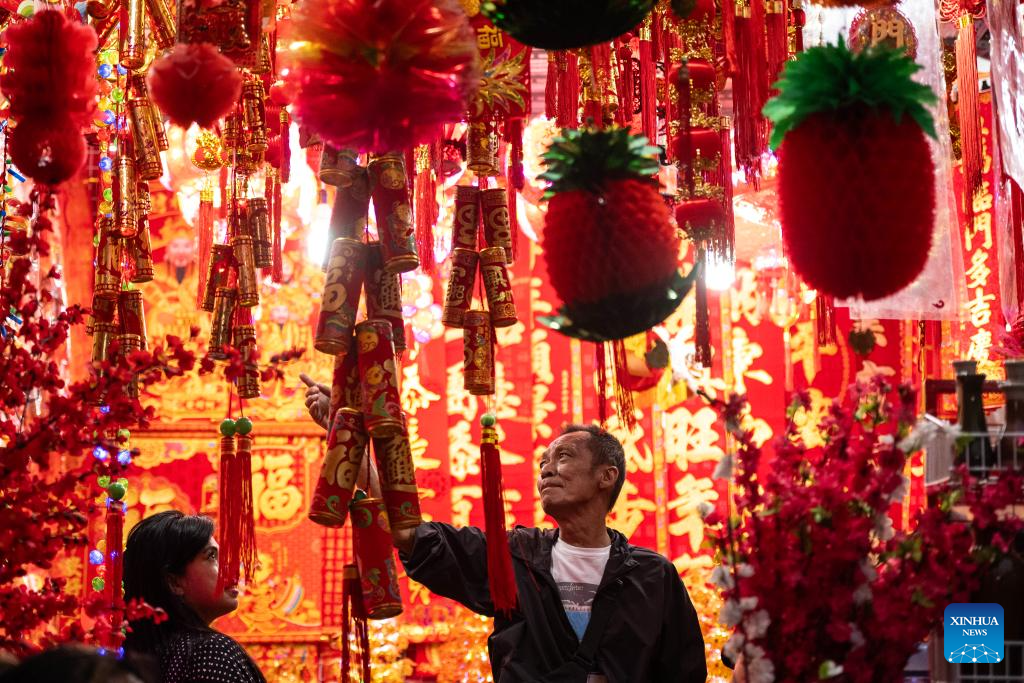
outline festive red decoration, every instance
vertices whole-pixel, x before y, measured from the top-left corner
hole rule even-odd
[[[179,44],[170,52],[152,64],[148,81],[153,101],[174,124],[186,128],[195,123],[204,128],[210,128],[222,117],[229,113],[238,101],[241,93],[242,79],[233,62],[219,53],[215,47],[206,43]]]
[[[7,71],[0,80],[0,88],[10,101],[10,115],[17,120],[44,119],[62,123],[68,119],[73,127],[84,125],[90,120],[95,107],[96,82],[94,57],[97,41],[95,32],[91,27],[70,19],[59,11],[40,11],[27,21],[15,23],[4,33],[9,48],[3,59]]]
[[[485,521],[487,544],[488,581],[495,612],[508,615],[515,609],[517,602],[515,575],[512,565],[505,520],[505,510],[501,470],[500,454],[496,429],[496,417],[489,413],[482,416],[481,463],[482,493],[485,509]]]
[[[69,117],[55,118],[26,118],[10,133],[9,150],[12,161],[22,172],[36,181],[48,185],[56,185],[72,177],[84,164],[86,157],[86,145],[79,127]]]
[[[294,39],[309,43],[293,55],[288,78],[297,119],[332,145],[381,152],[407,148],[437,137],[446,123],[463,119],[469,97],[479,81],[478,50],[464,11],[455,0],[379,0],[371,4],[357,0],[331,0],[321,3],[307,3],[296,9]]]
[[[928,144],[921,127],[907,116],[898,124],[889,113],[856,108],[845,113],[822,113],[809,116],[800,126],[787,134],[780,152],[779,191],[784,242],[792,264],[810,286],[837,297],[860,296],[869,301],[895,293],[912,282],[925,266],[931,244],[935,205],[932,162]]]
[[[552,285],[564,302],[596,302],[614,293],[643,289],[669,278],[677,270],[679,237],[670,222],[670,211],[653,184],[639,180],[627,179],[607,182],[602,195],[580,190],[560,193],[551,199],[545,221],[543,248]]]

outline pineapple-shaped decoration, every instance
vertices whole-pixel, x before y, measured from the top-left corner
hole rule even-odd
[[[931,245],[935,213],[934,169],[926,134],[935,138],[934,124],[925,106],[937,100],[931,89],[911,79],[920,66],[901,53],[880,47],[853,54],[844,44],[813,47],[788,64],[776,86],[780,93],[765,105],[763,113],[775,123],[770,145],[779,151],[779,193],[783,237],[790,262],[809,285],[829,295],[874,300],[896,293],[913,282],[925,267]]]
[[[662,322],[679,304],[692,283],[692,275],[684,279],[679,272],[680,237],[653,174],[657,173],[659,148],[650,146],[646,137],[632,135],[624,128],[564,130],[543,156],[547,171],[540,177],[550,182],[542,247],[551,284],[564,303],[559,316],[540,319],[544,324],[568,335],[592,341],[619,340]]]

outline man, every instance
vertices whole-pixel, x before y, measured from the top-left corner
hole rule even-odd
[[[673,564],[655,552],[630,545],[622,534],[606,527],[605,521],[625,481],[625,457],[619,440],[597,426],[569,425],[542,454],[537,485],[543,509],[559,526],[553,531],[517,526],[509,535],[519,603],[512,615],[495,614],[488,587],[486,539],[482,530],[473,527],[459,528],[440,523],[424,523],[413,529],[396,530],[392,536],[408,575],[438,594],[456,600],[479,614],[495,617],[494,630],[487,644],[496,683],[542,682],[546,683],[703,682],[707,676],[703,641],[697,616]],[[326,420],[328,388],[308,381],[307,406],[322,425]]]

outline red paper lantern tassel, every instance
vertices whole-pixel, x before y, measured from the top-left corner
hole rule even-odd
[[[619,104],[616,114],[616,120],[619,125],[628,126],[632,123],[634,94],[634,79],[632,55],[628,42],[619,40],[615,44],[617,60],[616,94]]]
[[[606,423],[608,418],[608,411],[607,398],[608,390],[607,355],[607,349],[605,343],[600,342],[595,344],[595,360],[597,380],[598,406],[598,416],[599,422],[603,427]]]
[[[121,646],[121,630],[120,626],[123,619],[124,605],[122,589],[123,573],[123,503],[119,500],[111,499],[106,516],[106,542],[107,565],[106,587],[111,608],[110,617],[110,642],[105,645],[110,648],[116,650]]]
[[[957,106],[961,135],[961,154],[963,174],[965,183],[964,202],[965,214],[969,220],[974,214],[973,199],[982,182],[983,153],[979,119],[977,55],[975,45],[976,39],[973,15],[965,14],[958,18],[959,28],[955,48],[957,71],[958,97]]]
[[[640,58],[640,88],[641,128],[643,135],[647,137],[652,144],[656,144],[657,136],[656,93],[656,76],[653,52],[654,48],[651,38],[651,29],[648,24],[640,28],[639,54]]]
[[[219,556],[218,592],[238,583],[240,572],[240,539],[237,528],[242,506],[241,496],[237,495],[233,484],[236,480],[237,462],[234,436],[221,436],[220,449],[218,534]]]
[[[433,229],[439,214],[439,209],[436,198],[437,186],[433,170],[434,162],[431,152],[433,146],[424,145],[416,150],[416,174],[414,180],[414,211],[417,251],[420,256],[421,269],[426,273],[433,275],[437,272],[434,254],[434,238]]]
[[[203,187],[200,196],[200,202],[196,224],[196,231],[198,239],[198,254],[199,258],[198,271],[199,283],[197,293],[197,307],[201,308],[207,284],[208,271],[213,245],[213,187]]]
[[[240,499],[238,524],[239,542],[239,558],[246,581],[251,582],[253,578],[257,557],[255,534],[255,517],[252,481],[252,436],[239,433],[237,437],[237,450],[235,460],[236,464],[234,472],[236,479],[233,487],[234,495]]]
[[[280,171],[280,183],[289,183],[291,163],[290,134],[291,119],[288,111],[282,108],[280,115],[280,144],[281,148]]]
[[[790,11],[791,26],[794,32],[794,49],[797,54],[804,51],[803,31],[806,21],[806,15],[804,10],[795,6]]]
[[[360,579],[356,565],[348,564],[343,569],[343,589],[341,667],[342,680],[347,683],[351,680],[351,646],[354,639],[357,650],[361,676],[356,680],[371,681],[370,655],[367,620]]]
[[[545,85],[545,116],[549,119],[558,119],[559,78],[558,55],[555,51],[549,51],[547,55],[548,59],[547,72],[547,79]]]
[[[271,274],[273,283],[281,283],[283,279],[283,242],[281,229],[282,217],[282,189],[281,185],[284,181],[284,164],[282,164],[282,179],[274,184],[272,223],[273,238],[272,243],[272,256],[273,260]]]
[[[824,347],[833,345],[837,343],[836,333],[837,333],[834,302],[834,297],[827,295],[822,292],[818,292],[816,299],[817,342],[819,347]]]
[[[765,21],[763,0],[749,0],[749,4],[737,5],[736,26],[737,66],[733,90],[736,120],[735,128],[736,132],[735,142],[737,162],[744,170],[749,180],[756,183],[759,178],[761,169],[761,156],[767,148],[767,122],[761,112],[767,97],[768,65],[765,46]]]
[[[706,278],[706,254],[704,248],[699,248],[697,252],[697,261],[701,270],[698,275],[695,287],[695,361],[705,368],[710,368],[712,363],[711,344],[710,319],[708,304]]]
[[[769,76],[768,83],[772,93],[776,91],[771,87],[777,80],[785,63],[789,56],[789,47],[787,19],[787,0],[768,0],[766,8],[767,12],[765,21],[766,27],[768,71]]]
[[[569,52],[564,52],[565,68],[561,75],[561,79],[558,87],[559,105],[557,125],[560,127],[578,128],[579,124],[579,103],[580,83],[578,59],[576,54]]]
[[[616,381],[615,386],[617,407],[621,425],[631,432],[637,425],[633,392],[623,384],[622,378],[628,377],[627,354],[624,340],[619,339],[612,342],[615,365]]]
[[[491,595],[496,613],[508,615],[516,608],[517,600],[515,577],[511,559],[505,521],[505,510],[500,458],[494,414],[487,414],[482,417],[481,468],[487,544],[488,576]]]

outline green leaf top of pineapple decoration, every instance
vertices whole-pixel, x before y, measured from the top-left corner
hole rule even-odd
[[[660,148],[649,144],[648,139],[641,135],[631,135],[628,129],[619,126],[603,129],[563,129],[562,133],[554,139],[542,157],[547,170],[538,177],[550,183],[546,198],[561,192],[574,190],[601,192],[606,181],[626,179],[651,180],[659,168]]]
[[[763,112],[774,124],[770,145],[773,150],[778,148],[787,132],[799,126],[804,119],[815,113],[859,106],[889,110],[898,123],[904,115],[910,116],[931,138],[936,138],[934,123],[925,105],[938,101],[936,95],[928,86],[915,82],[911,76],[922,67],[901,52],[880,46],[853,53],[840,40],[839,44],[813,47],[800,54],[796,60],[787,62],[780,78],[774,86],[780,93],[765,104]]]

